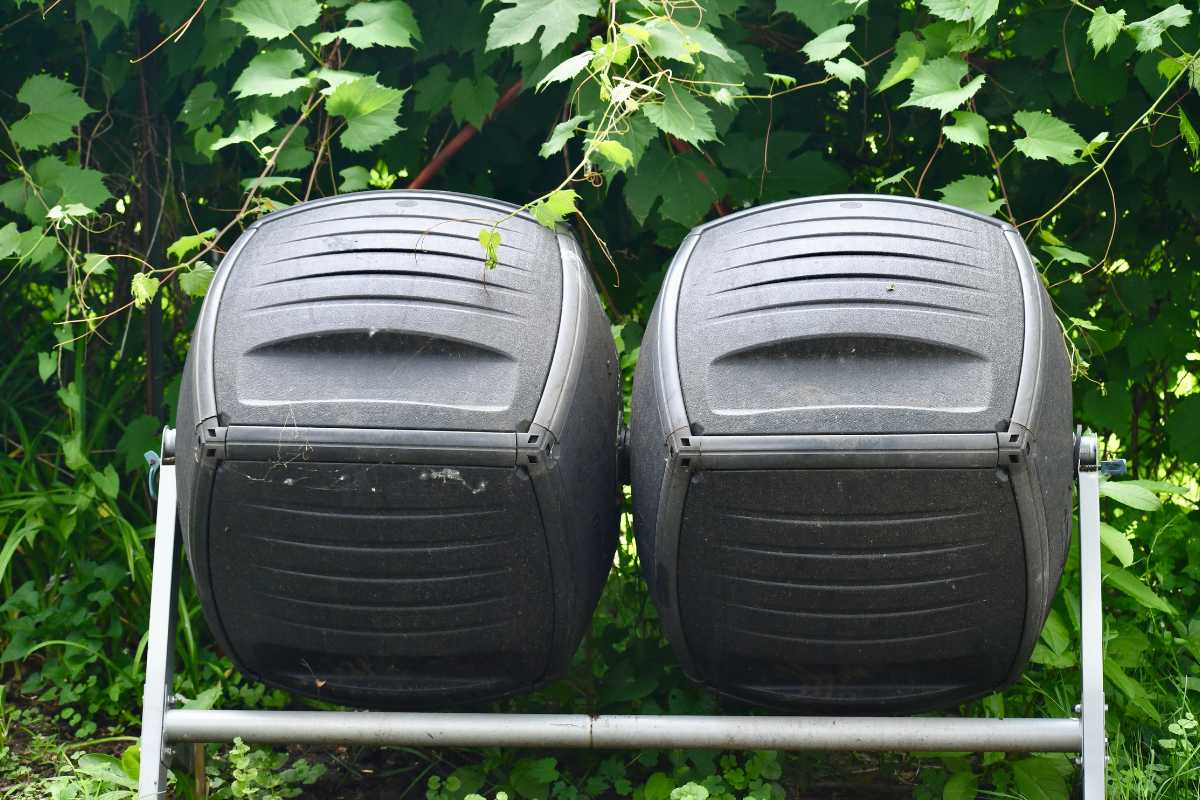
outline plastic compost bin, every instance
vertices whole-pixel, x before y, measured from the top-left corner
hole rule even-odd
[[[1072,480],[1070,363],[1046,292],[1019,235],[1007,224],[942,204],[881,196],[830,196],[772,204],[731,215],[693,230],[679,247],[648,325],[634,382],[631,455],[635,526],[642,563],[669,637],[689,675],[745,702],[821,712],[908,712],[950,705],[1001,687],[1018,676],[1039,636],[1068,551]]]
[[[403,708],[475,702],[528,690],[564,671],[587,625],[612,561],[617,531],[617,437],[620,378],[610,331],[572,234],[548,229],[506,203],[441,192],[376,191],[305,203],[265,217],[247,230],[220,264],[199,317],[180,392],[177,455],[185,546],[206,617],[220,646],[246,674],[275,686],[341,704]],[[494,268],[486,266],[478,232],[495,224],[502,238]]]

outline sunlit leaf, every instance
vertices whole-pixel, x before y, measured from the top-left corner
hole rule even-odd
[[[1162,45],[1163,36],[1169,28],[1186,26],[1190,20],[1191,12],[1183,5],[1177,3],[1150,17],[1140,21],[1128,24],[1125,28],[1134,39],[1139,52],[1152,52]]]
[[[980,114],[969,111],[956,111],[952,113],[954,124],[943,128],[943,132],[947,139],[957,143],[977,146],[986,149],[989,143],[988,124],[986,119]]]
[[[1104,581],[1136,601],[1144,607],[1174,615],[1178,613],[1173,606],[1134,575],[1122,567],[1104,562],[1101,566]]]
[[[841,54],[849,46],[848,37],[855,29],[854,24],[842,24],[824,31],[801,47],[801,52],[805,54],[810,61],[824,61],[835,58]]]
[[[957,22],[970,22],[977,27],[981,27],[996,14],[999,4],[999,0],[922,0],[922,4],[926,6],[932,14],[946,20]]]
[[[346,13],[347,23],[361,22],[361,25],[351,25],[334,32],[322,32],[313,37],[313,41],[320,45],[328,44],[339,38],[356,48],[363,49],[377,46],[410,48],[415,47],[414,40],[421,40],[420,28],[410,6],[402,0],[385,0],[380,2],[360,3],[351,7]]]
[[[957,206],[986,215],[992,215],[1003,205],[1003,201],[989,199],[989,193],[992,187],[992,181],[988,177],[973,175],[967,175],[951,183],[939,190],[942,201]]]
[[[846,58],[840,58],[836,60],[824,61],[824,67],[827,73],[837,78],[849,86],[856,80],[866,83],[866,71],[859,65]]]
[[[325,108],[330,114],[345,118],[348,124],[339,138],[341,145],[352,151],[364,151],[382,143],[402,129],[396,122],[406,90],[391,88],[380,84],[374,75],[340,84],[329,93]]]
[[[1021,111],[1014,114],[1014,121],[1025,130],[1025,136],[1016,140],[1013,145],[1017,150],[1030,158],[1038,160],[1050,158],[1066,165],[1074,164],[1080,160],[1077,153],[1087,146],[1087,142],[1068,124],[1047,113],[1034,111]]]
[[[587,115],[577,115],[555,126],[548,140],[542,144],[539,150],[539,155],[543,158],[548,158],[560,152],[567,142],[571,139],[582,124],[591,118]]]
[[[240,97],[257,96],[280,97],[308,85],[308,78],[292,76],[294,72],[304,66],[305,59],[298,51],[291,49],[280,49],[261,53],[255,56],[239,76],[231,90]]]
[[[1119,563],[1124,567],[1128,567],[1133,563],[1134,555],[1131,543],[1124,533],[1106,523],[1100,522],[1100,537],[1102,545],[1117,558]]]
[[[1100,483],[1100,495],[1110,498],[1120,503],[1140,510],[1153,511],[1161,507],[1161,503],[1152,491],[1131,481],[1123,481],[1105,480]]]
[[[1096,55],[1112,46],[1116,41],[1123,26],[1127,11],[1123,8],[1111,13],[1103,6],[1097,6],[1093,12],[1087,31],[1088,40],[1091,44]]]
[[[288,36],[297,29],[315,23],[320,15],[320,4],[314,0],[241,0],[229,11],[229,18],[243,26],[251,36],[264,39],[276,39]]]
[[[600,10],[595,0],[501,0],[507,6],[496,12],[487,34],[486,49],[491,50],[508,46],[515,46],[538,40],[542,54],[547,55],[559,44],[567,39],[578,28],[580,17],[596,14]]]
[[[875,90],[881,92],[911,77],[924,62],[926,49],[924,44],[911,32],[905,30],[898,38],[894,48],[895,52],[893,58]]]
[[[642,106],[642,113],[657,127],[664,132],[690,144],[716,139],[716,133],[709,111],[703,104],[683,88],[669,86],[666,90],[662,102]]]
[[[909,98],[901,106],[917,106],[938,111],[943,116],[958,108],[974,96],[983,85],[986,79],[985,75],[979,75],[972,79],[965,85],[959,85],[969,70],[966,62],[958,58],[947,56],[924,64],[916,70],[912,77],[913,87]]]
[[[578,194],[572,189],[560,189],[552,192],[547,196],[530,207],[529,211],[539,223],[552,229],[570,214],[575,213]]]

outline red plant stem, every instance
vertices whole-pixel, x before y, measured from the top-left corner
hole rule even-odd
[[[668,138],[676,152],[682,154],[692,150],[691,146],[687,143],[672,136]],[[718,216],[724,216],[728,214],[730,210],[724,204],[722,199],[718,198],[713,204],[712,208]],[[698,180],[708,185],[709,181],[708,177],[703,173],[698,172],[696,175]]]
[[[461,128],[455,136],[428,162],[408,185],[409,190],[424,188],[449,160],[478,133],[478,128],[469,124]],[[519,79],[510,86],[499,99],[485,120],[489,121],[514,101],[523,88],[523,81]]]

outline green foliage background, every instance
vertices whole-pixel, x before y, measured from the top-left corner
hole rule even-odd
[[[134,758],[54,756],[42,770],[14,751],[18,729],[43,712],[83,745],[137,731],[153,520],[143,457],[171,421],[189,333],[220,255],[256,216],[311,197],[413,184],[488,195],[525,205],[545,224],[569,221],[585,236],[627,375],[636,360],[642,327],[673,249],[693,224],[757,203],[832,192],[885,192],[941,199],[1013,222],[1034,251],[1076,357],[1076,418],[1129,460],[1135,480],[1105,484],[1106,668],[1111,747],[1110,792],[1116,797],[1196,797],[1200,760],[1192,694],[1200,684],[1200,516],[1196,511],[1200,434],[1197,247],[1200,243],[1200,24],[1195,4],[1142,0],[1107,7],[1062,0],[492,0],[331,0],[84,0],[40,3],[1,0],[0,44],[9,68],[0,73],[0,277],[5,309],[0,319],[0,666],[10,702],[20,694],[42,711],[9,714],[0,694],[0,793],[81,797],[97,787],[125,795]],[[915,797],[1066,797],[1075,781],[1073,764],[1062,757],[936,754],[843,760],[770,754],[640,753],[603,757],[488,752],[435,757],[410,776],[434,800],[501,791],[525,800],[613,796],[681,800],[843,791],[857,780],[910,787]],[[627,542],[572,676],[516,707],[651,712],[713,711],[716,701],[681,678],[661,637]],[[1078,614],[1073,561],[1024,682],[965,709],[974,715],[1067,715],[1075,702]],[[190,588],[183,589],[178,691],[193,704],[282,707],[292,699],[243,681],[212,648]],[[239,746],[210,765],[214,796],[286,796],[320,777],[320,770]],[[480,230],[481,252],[494,258],[500,231]]]

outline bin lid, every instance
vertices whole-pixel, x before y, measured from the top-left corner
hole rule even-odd
[[[534,416],[554,351],[563,301],[562,260],[557,234],[508,204],[467,195],[416,191],[381,191],[352,194],[305,204],[266,217],[248,231],[221,264],[206,304],[216,304],[215,313],[203,313],[196,338],[210,336],[216,409],[223,424],[242,425],[493,431],[521,431]],[[501,237],[495,265],[487,266],[479,232],[495,225]]]
[[[844,196],[776,203],[727,217],[700,228],[683,272],[677,303],[676,343],[683,398],[693,434],[927,433],[1004,431],[1011,416],[1021,371],[1025,318],[1021,266],[1002,222],[943,205],[892,197]]]

